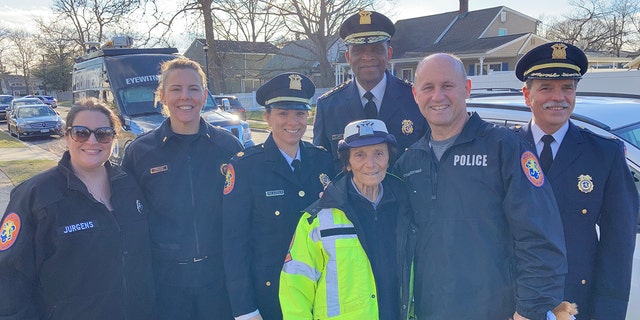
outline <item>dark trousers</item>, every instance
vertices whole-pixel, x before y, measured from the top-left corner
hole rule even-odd
[[[156,287],[157,307],[159,315],[159,319],[184,320],[233,320],[227,292],[224,285],[213,285],[202,287],[181,287],[156,283]]]

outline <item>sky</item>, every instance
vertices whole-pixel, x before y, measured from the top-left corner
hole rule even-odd
[[[50,10],[53,0],[0,0],[0,24],[14,28],[23,28],[33,31],[35,30],[34,24],[29,22],[35,17],[53,18]],[[469,0],[469,10],[471,11],[499,6],[505,6],[535,18],[539,19],[544,16],[553,16],[558,17],[569,12],[571,8],[569,4],[569,0],[536,0],[532,1],[514,0],[509,1],[491,0]],[[417,17],[459,10],[459,0],[386,0],[396,4],[395,9],[392,9],[388,14],[392,21]]]

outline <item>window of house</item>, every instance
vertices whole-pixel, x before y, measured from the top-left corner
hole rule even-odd
[[[402,71],[402,79],[409,80],[409,81],[413,81],[413,79],[414,73],[412,68],[403,68]]]
[[[489,63],[483,64],[482,72],[480,72],[480,64],[474,64],[475,68],[475,75],[480,75],[485,74],[483,75],[489,74],[495,71],[503,71],[502,66],[503,68],[503,63],[501,62],[491,62],[493,63]]]
[[[508,35],[508,30],[505,28],[498,28],[498,36],[504,36]]]

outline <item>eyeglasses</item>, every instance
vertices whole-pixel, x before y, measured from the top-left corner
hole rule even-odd
[[[82,143],[87,142],[92,133],[93,133],[96,139],[100,143],[111,143],[115,137],[116,133],[114,129],[110,127],[102,127],[92,130],[84,126],[73,126],[69,128],[68,127],[67,131],[72,139],[77,142]]]

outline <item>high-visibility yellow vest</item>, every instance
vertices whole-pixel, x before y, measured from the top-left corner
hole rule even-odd
[[[310,319],[378,319],[378,305],[375,281],[370,263],[357,235],[353,224],[340,209],[323,209],[314,217],[305,212],[298,224],[280,276],[279,296],[284,318],[293,320]]]

